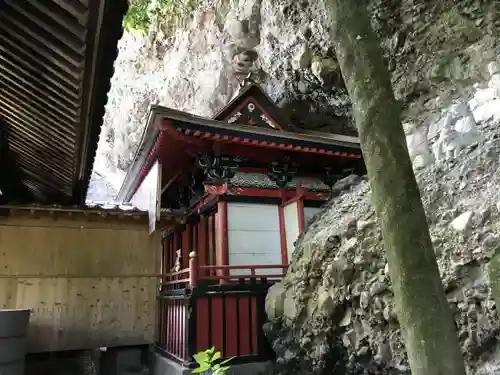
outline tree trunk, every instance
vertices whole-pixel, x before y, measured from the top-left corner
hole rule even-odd
[[[452,315],[442,285],[438,268],[418,187],[413,171],[400,118],[401,110],[394,97],[388,70],[383,62],[380,48],[370,25],[365,0],[327,0],[328,9],[336,51],[342,73],[351,101],[372,191],[372,199],[381,227],[395,299],[397,313],[409,359],[412,375],[465,375],[465,370]]]

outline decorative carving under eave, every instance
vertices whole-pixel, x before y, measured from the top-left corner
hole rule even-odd
[[[291,182],[293,177],[297,174],[298,170],[298,164],[291,161],[290,157],[286,157],[283,161],[278,161],[271,163],[271,170],[268,174],[268,177],[280,188],[284,188]]]
[[[222,185],[228,182],[232,178],[233,178],[239,167],[240,159],[228,156],[222,156],[206,154],[201,154],[197,156],[198,166],[203,169],[207,183],[214,185]]]
[[[228,183],[225,183],[221,185],[205,184],[204,185],[204,189],[206,194],[211,195],[224,195],[228,190]]]
[[[242,115],[243,114],[239,111],[237,112],[230,117],[227,121],[227,122],[231,124],[236,122]]]
[[[266,124],[275,129],[279,128],[273,122],[273,121],[268,118],[265,114],[261,114],[260,117]]]
[[[178,189],[177,193],[178,197],[178,201],[181,207],[185,208],[189,208],[191,204],[191,200],[193,196],[193,192],[190,186],[180,186]]]

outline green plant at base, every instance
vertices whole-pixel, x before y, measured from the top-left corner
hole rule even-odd
[[[225,365],[235,357],[232,357],[219,362],[221,355],[221,351],[216,351],[214,347],[198,353],[193,356],[199,367],[192,371],[193,374],[198,374],[203,373],[209,371],[214,375],[223,375],[229,370],[230,366],[223,366]]]

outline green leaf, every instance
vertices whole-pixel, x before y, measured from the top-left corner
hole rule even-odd
[[[234,355],[233,357],[226,359],[220,362],[219,364],[222,365],[226,364],[235,358]]]
[[[217,351],[219,352],[215,352],[212,357],[211,360],[211,361],[215,361],[221,357],[221,352]]]
[[[205,372],[211,369],[210,368],[209,366],[201,366],[193,370],[192,371],[191,373],[193,374],[197,374]]]
[[[208,362],[209,358],[208,354],[204,352],[200,352],[198,353],[193,355],[193,357],[198,364],[203,364]]]

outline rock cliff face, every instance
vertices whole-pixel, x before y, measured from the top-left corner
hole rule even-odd
[[[265,326],[268,336],[278,356],[278,373],[289,374],[309,373],[328,374],[407,374],[409,370],[394,306],[387,266],[381,240],[381,234],[371,205],[369,184],[363,179],[352,176],[342,182],[341,191],[315,219],[307,232],[298,240],[291,267],[283,282],[272,287],[268,295],[266,304],[270,323]],[[499,122],[490,121],[478,126],[485,139],[461,151],[456,159],[443,161],[439,166],[435,164],[416,172],[446,293],[453,310],[463,351],[472,374],[500,374],[500,345],[498,341],[500,322],[496,312],[494,298],[498,296],[498,271],[491,269],[492,279],[488,275],[488,264],[492,258],[498,263],[500,228],[500,186],[498,158],[500,154]]]
[[[487,264],[495,258],[500,236],[500,187],[499,172],[500,78],[498,66],[489,64],[500,57],[500,2],[493,0],[367,0],[375,29],[383,47],[397,99],[403,104],[408,146],[418,177],[440,268],[449,300],[453,307],[460,338],[469,368],[473,374],[500,374],[500,344],[496,341],[500,324],[495,305],[495,275],[500,267],[491,267],[489,278]],[[243,75],[253,71],[267,92],[299,126],[326,131],[352,132],[349,103],[333,49],[323,1],[271,0],[202,0],[191,24],[167,38],[158,32],[142,39],[128,35],[122,40],[103,130],[97,164],[118,171],[127,169],[138,143],[148,105],[157,103],[200,115],[210,116],[230,99]],[[285,280],[270,291],[267,304],[270,323],[266,325],[267,334],[278,356],[277,371],[284,374],[405,374],[409,372],[395,312],[380,233],[371,207],[369,185],[364,179],[351,176],[337,185],[336,196],[298,241],[291,268]]]
[[[153,31],[147,39],[125,35],[121,43],[100,144],[98,161],[104,160],[111,169],[125,170],[131,161],[141,134],[147,109],[150,104],[157,103],[201,115],[211,115],[231,99],[243,74],[253,70],[269,95],[284,109],[295,124],[312,129],[349,133],[353,131],[349,116],[349,103],[335,56],[324,8],[324,1],[268,0],[202,0],[189,26],[178,30],[170,38]],[[500,30],[500,3],[494,0],[368,0],[373,24],[385,52],[397,97],[406,109],[405,117],[427,126],[455,96],[468,93],[472,84],[487,78],[486,66],[500,51],[497,41]]]

